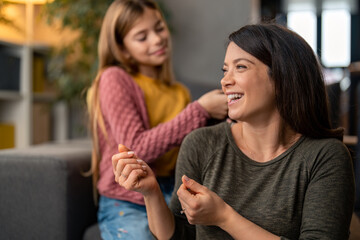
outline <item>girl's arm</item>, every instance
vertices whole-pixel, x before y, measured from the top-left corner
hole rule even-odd
[[[197,102],[191,103],[173,119],[167,122],[150,129],[149,124],[145,101],[141,90],[133,80],[131,76],[121,69],[116,67],[112,67],[103,72],[99,85],[99,95],[102,113],[110,131],[116,142],[121,143],[129,147],[136,152],[139,157],[150,163],[175,146],[179,146],[184,137],[193,130],[202,126],[205,126],[209,115],[203,107]]]

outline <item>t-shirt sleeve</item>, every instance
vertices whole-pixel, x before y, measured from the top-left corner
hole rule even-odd
[[[348,239],[350,222],[353,210],[354,196],[354,178],[351,157],[347,149],[340,141],[335,140],[322,149],[316,158],[317,160],[309,164],[309,183],[307,188],[303,205],[302,222],[299,239],[330,239],[334,240],[341,239]]]
[[[120,69],[116,69],[112,68],[105,71],[102,76],[99,85],[100,104],[106,123],[117,143],[123,144],[135,151],[138,157],[148,162],[152,162],[160,156],[172,148],[180,145],[184,137],[193,130],[202,126],[205,126],[209,115],[196,101],[191,103],[173,119],[167,122],[150,129],[148,125],[147,114],[143,96],[140,89],[129,75]]]
[[[181,179],[183,175],[185,175],[201,184],[203,183],[201,178],[202,174],[202,170],[205,156],[202,156],[198,149],[203,149],[199,145],[201,137],[199,133],[204,131],[195,130],[187,136],[185,138],[180,148],[179,154],[176,167],[175,178],[175,185],[173,194],[171,200],[170,204],[170,208],[173,213],[175,217],[175,231],[171,239],[195,239],[196,237],[195,225],[191,225],[187,220],[186,215],[180,213],[181,209],[181,205],[179,201],[176,193],[182,183]]]

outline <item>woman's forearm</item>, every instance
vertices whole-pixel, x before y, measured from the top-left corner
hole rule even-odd
[[[219,227],[230,234],[234,239],[241,240],[255,239],[272,240],[278,240],[281,238],[269,232],[252,222],[243,217],[228,205],[227,205],[226,209],[223,213],[227,216],[226,220],[219,224]]]
[[[175,227],[175,223],[174,216],[171,211],[168,207],[162,194],[159,186],[156,191],[144,197],[147,212],[150,231],[155,235],[157,239],[161,240],[166,239],[170,239],[174,232]]]

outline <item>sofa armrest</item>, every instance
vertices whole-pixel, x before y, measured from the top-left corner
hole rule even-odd
[[[77,140],[64,143],[53,143],[38,145],[24,149],[0,150],[0,217],[1,235],[3,239],[81,239],[85,229],[96,221],[96,208],[93,201],[91,177],[84,177],[82,173],[90,169],[91,157],[91,140]]]

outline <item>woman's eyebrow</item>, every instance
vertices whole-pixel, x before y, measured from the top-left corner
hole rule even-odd
[[[239,62],[242,61],[246,61],[252,64],[256,64],[254,62],[246,58],[236,58],[238,59],[234,59],[233,62],[234,64]]]
[[[256,64],[252,61],[246,58],[238,58],[236,59],[235,59],[231,62],[234,64],[235,64],[241,61],[246,61],[254,65]],[[224,61],[223,66],[227,66],[226,67],[229,65],[225,62]]]

